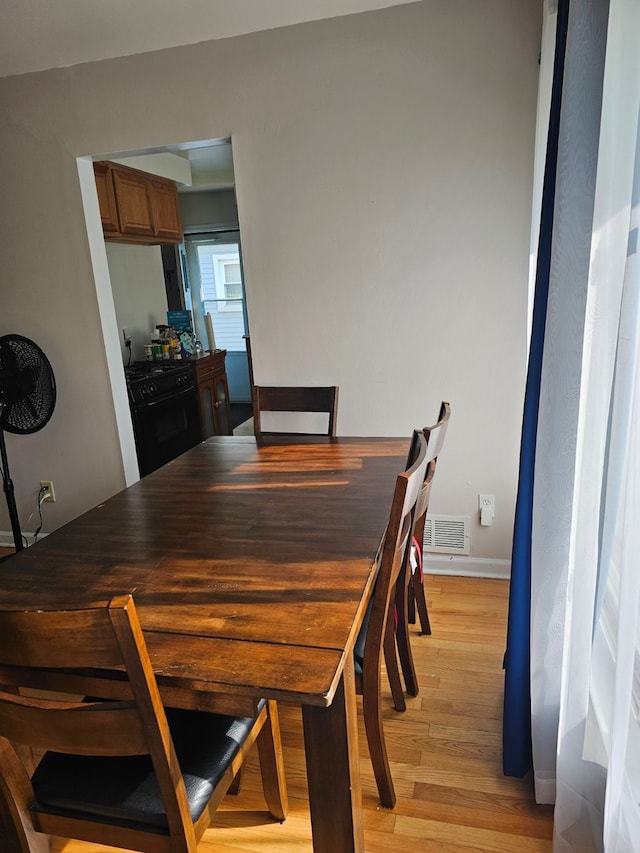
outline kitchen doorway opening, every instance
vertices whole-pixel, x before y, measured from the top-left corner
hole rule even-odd
[[[232,428],[252,417],[251,390],[247,356],[246,337],[248,333],[247,312],[242,267],[242,257],[239,231],[235,228],[195,233],[185,233],[185,240],[177,249],[182,306],[191,312],[196,333],[204,349],[222,349],[228,351],[225,360],[231,405]]]
[[[238,216],[235,195],[235,178],[231,140],[229,136],[139,149],[104,150],[79,157],[77,161],[105,350],[112,390],[118,437],[121,445],[125,485],[130,485],[140,479],[128,395],[123,368],[130,358],[125,344],[126,336],[143,344],[157,323],[164,323],[167,310],[185,309],[183,272],[187,270],[186,257],[174,244],[161,244],[161,274],[158,279],[157,247],[148,247],[148,259],[135,252],[135,261],[123,256],[117,259],[121,288],[116,293],[112,267],[115,259],[108,258],[100,212],[93,164],[94,160],[107,160],[176,181],[184,234],[211,232],[216,237],[224,230],[238,230]],[[249,407],[251,396],[246,347],[240,350],[232,349],[224,366],[231,371],[230,393],[233,427],[236,407]],[[130,283],[140,281],[142,271],[147,289],[142,293]],[[204,347],[209,345],[203,329],[198,329]],[[130,306],[132,292],[142,307]],[[146,247],[128,247],[124,244],[112,244],[142,250]],[[141,361],[144,352],[135,355]],[[227,284],[234,284],[230,275]],[[246,309],[243,310],[246,328]]]

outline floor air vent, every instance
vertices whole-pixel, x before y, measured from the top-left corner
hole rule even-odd
[[[470,517],[432,516],[426,517],[424,533],[424,551],[432,553],[445,553],[465,555],[470,554]]]

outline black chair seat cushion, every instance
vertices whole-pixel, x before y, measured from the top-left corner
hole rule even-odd
[[[161,834],[168,834],[168,827],[157,781],[149,756],[115,757],[65,755],[47,751],[31,778],[36,800],[32,807],[33,811],[91,819],[110,824],[125,826]],[[208,803],[213,791],[251,729],[254,719],[166,708],[166,713],[180,767],[184,778],[192,820],[197,821]]]
[[[381,553],[378,553],[376,560],[376,565],[375,569],[376,579],[361,626],[359,633],[354,646],[354,665],[356,677],[362,677],[363,673],[365,644],[375,598],[375,593],[377,581],[377,575],[380,569]]]

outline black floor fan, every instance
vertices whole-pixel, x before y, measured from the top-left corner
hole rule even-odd
[[[50,363],[40,348],[32,340],[16,334],[0,336],[0,458],[3,483],[16,551],[24,548],[15,500],[13,483],[10,476],[4,436],[4,431],[19,434],[28,434],[38,431],[48,422],[54,410],[56,398],[55,378]]]

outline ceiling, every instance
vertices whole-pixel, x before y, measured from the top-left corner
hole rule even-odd
[[[235,187],[235,180],[231,141],[227,138],[168,146],[142,152],[123,152],[106,155],[106,159],[168,178],[176,182],[179,192],[190,192],[208,190],[227,190]]]
[[[21,74],[234,36],[293,24],[404,4],[412,0],[182,0],[172,3],[166,0],[40,0],[0,0],[0,77]]]
[[[210,147],[199,147],[191,148],[186,152],[189,160],[190,165],[192,182],[191,187],[184,187],[182,191],[209,189],[227,189],[234,186],[235,182],[233,167],[232,151],[230,142],[224,142]]]

